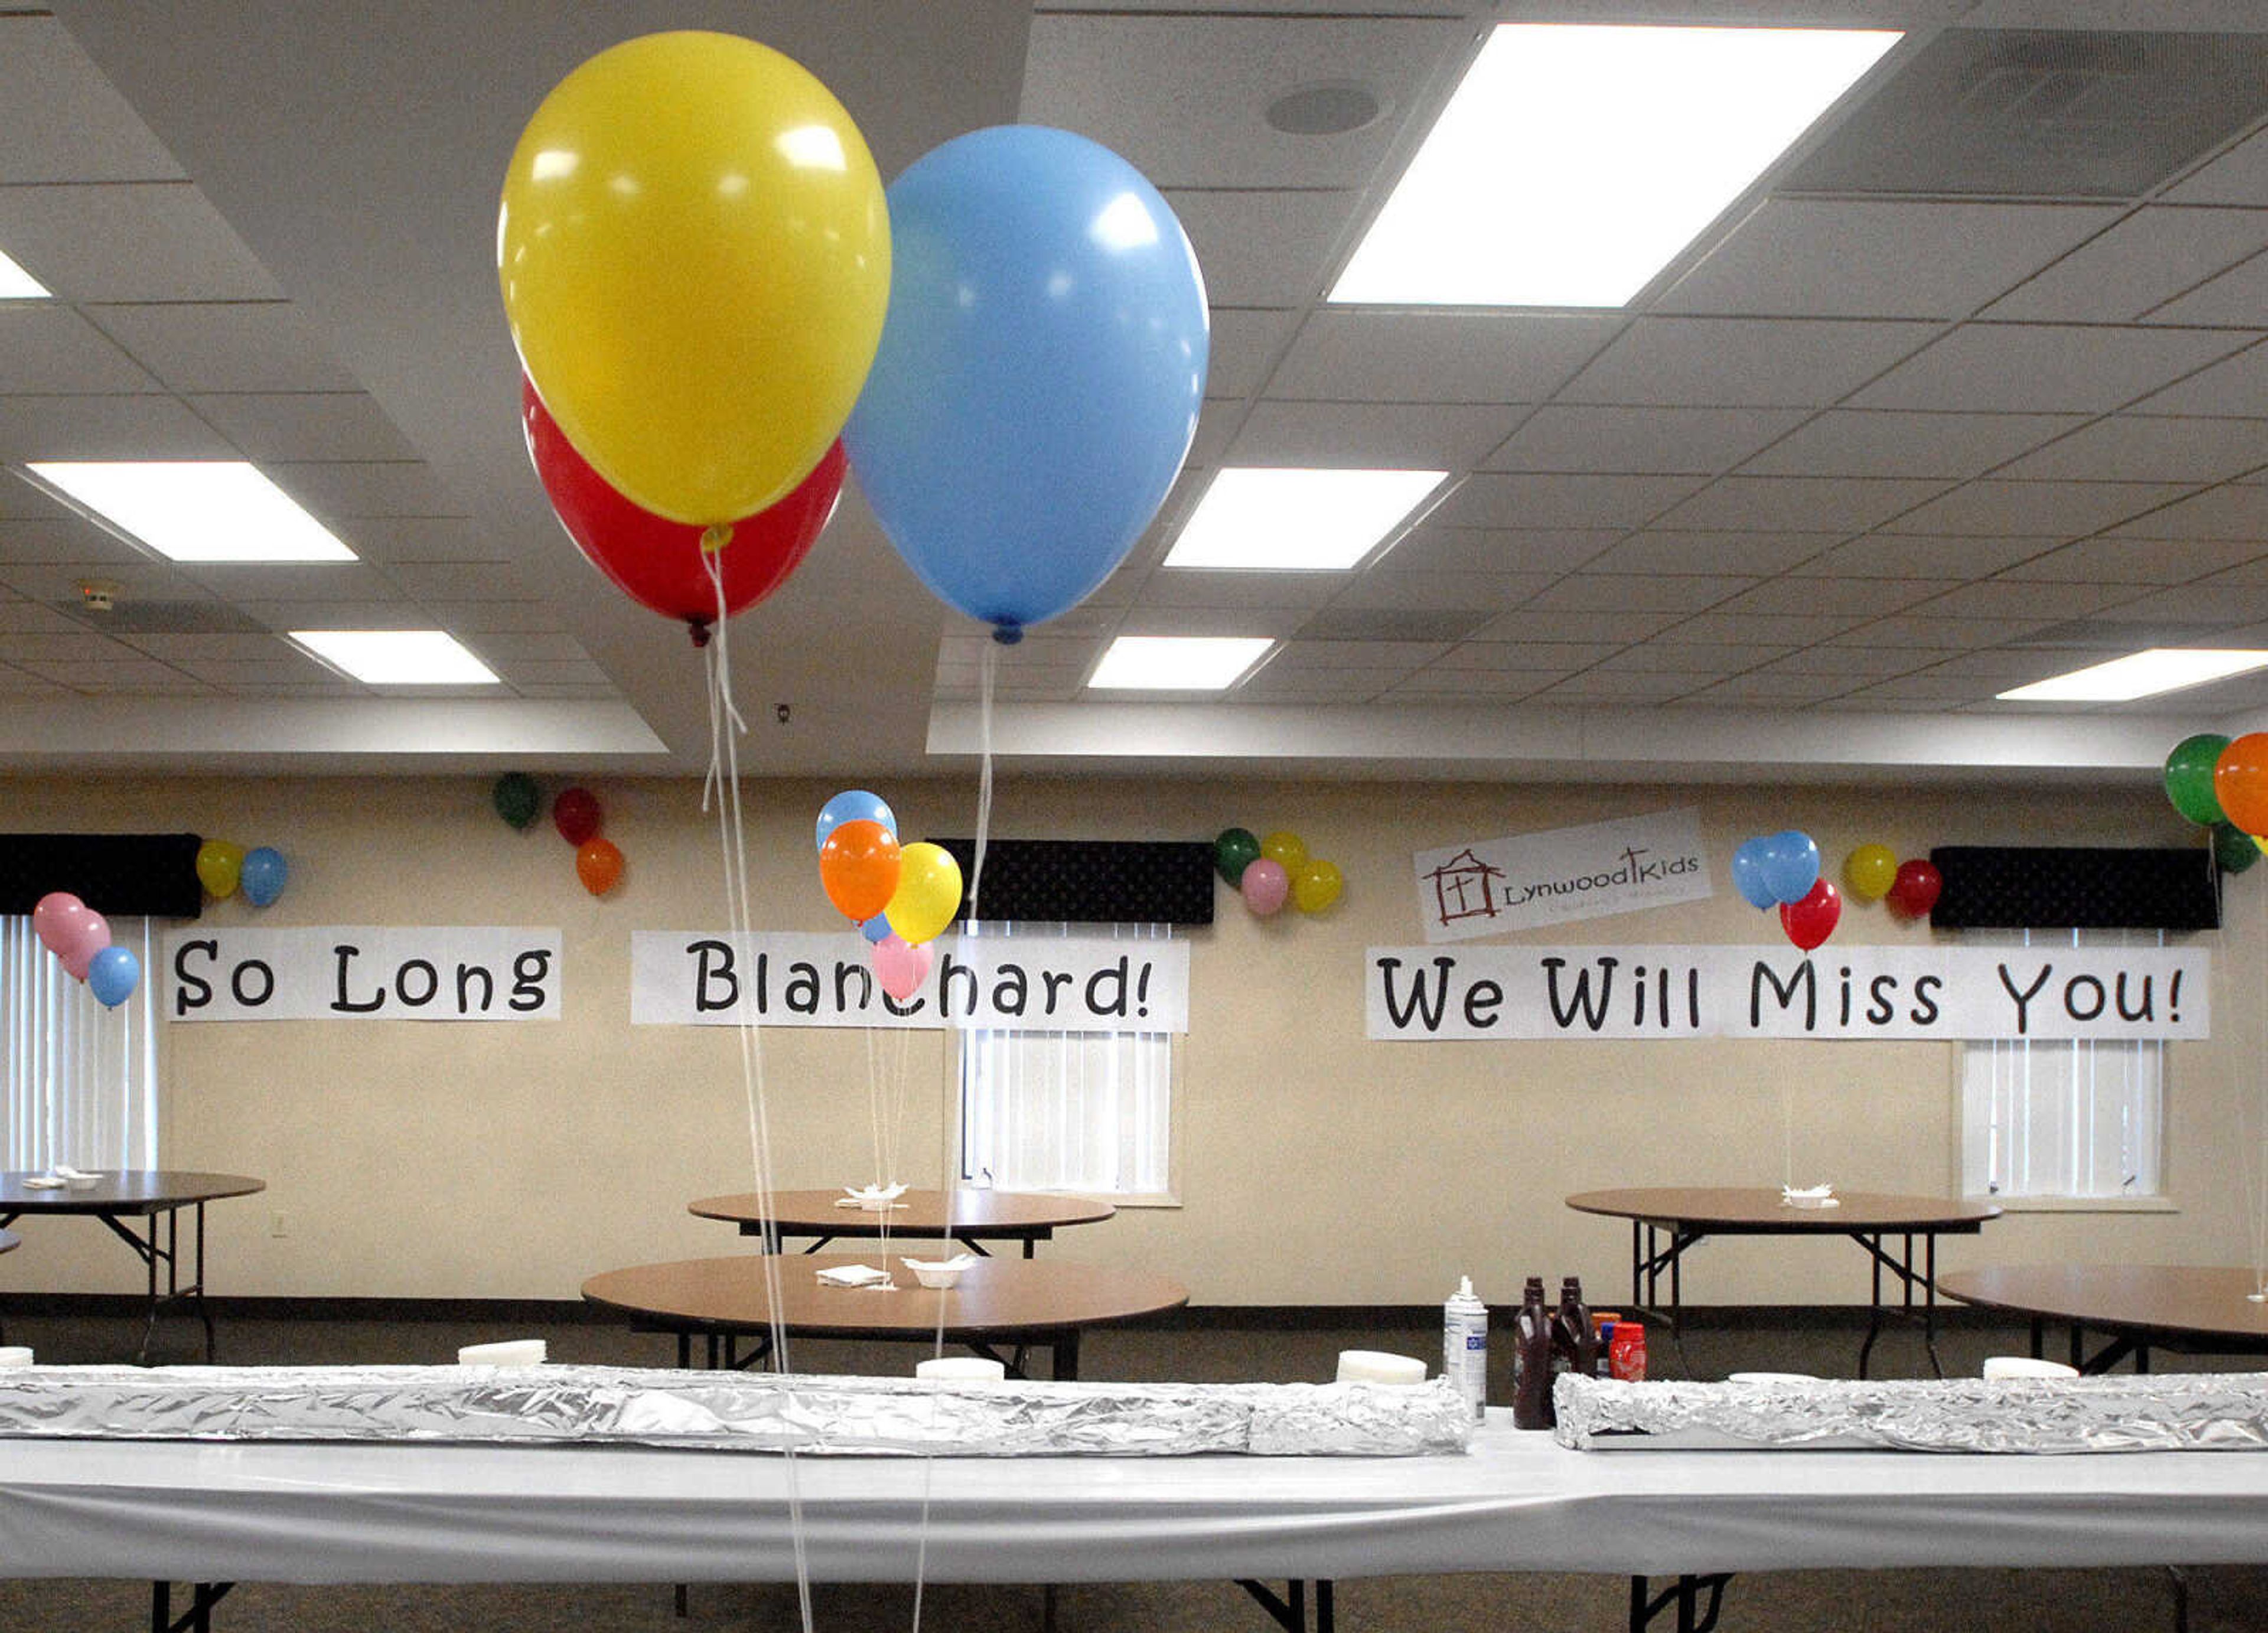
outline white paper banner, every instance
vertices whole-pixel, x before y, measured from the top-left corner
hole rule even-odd
[[[640,1025],[759,1025],[774,1026],[940,1027],[1101,1032],[1187,1032],[1189,943],[1162,939],[940,938],[932,943],[935,964],[921,988],[902,1005],[888,998],[872,977],[866,947],[855,933],[637,931],[632,937],[632,1022]]]
[[[1383,1041],[1590,1039],[2202,1039],[2210,1036],[2209,958],[2203,949],[1825,948],[1808,958],[1792,948],[1643,945],[1477,948],[1447,953],[1426,946],[1367,950],[1366,1036]]]
[[[1683,809],[1419,852],[1414,858],[1418,918],[1429,943],[1462,940],[1709,897],[1713,890],[1694,809]]]
[[[560,932],[556,928],[363,927],[188,929],[168,931],[163,938],[166,1018],[178,1021],[360,1020],[509,1021],[556,1019],[560,1012]]]

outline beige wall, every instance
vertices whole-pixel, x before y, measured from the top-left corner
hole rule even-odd
[[[1197,1304],[1423,1303],[1441,1298],[1464,1273],[1491,1302],[1509,1301],[1524,1275],[1579,1273],[1602,1297],[1625,1285],[1626,1228],[1565,1209],[1568,1191],[1619,1183],[1779,1184],[1791,1144],[1797,1181],[1948,1195],[1954,1185],[1953,1048],[1941,1043],[1368,1043],[1363,1037],[1363,949],[1419,941],[1410,878],[1413,850],[1689,804],[1698,807],[1720,894],[1712,901],[1560,926],[1534,940],[1780,945],[1777,925],[1729,891],[1729,852],[1749,834],[1800,826],[1836,864],[1852,845],[1875,840],[1909,856],[1936,843],[2184,843],[2194,835],[2151,789],[2111,793],[1929,788],[1858,790],[1001,779],[991,831],[999,837],[1206,838],[1225,826],[1293,829],[1346,873],[1347,896],[1329,916],[1255,920],[1224,887],[1216,925],[1194,936],[1190,1032],[1181,1057],[1181,1203],[1065,1236],[1045,1252],[1152,1265],[1186,1281]],[[237,900],[212,906],[208,923],[558,925],[564,938],[564,1019],[520,1026],[275,1023],[168,1027],[163,1161],[264,1176],[267,1194],[211,1210],[216,1292],[252,1295],[571,1298],[594,1269],[736,1248],[727,1227],[688,1217],[688,1198],[752,1187],[750,1126],[733,1032],[628,1024],[630,932],[724,926],[718,836],[692,782],[593,779],[630,868],[613,898],[589,898],[549,821],[519,835],[491,813],[486,779],[207,780],[0,782],[15,829],[189,830],[282,849],[293,870],[284,899],[261,915]],[[2261,1150],[2261,975],[2268,867],[2228,883],[2232,928],[2214,941],[2219,1036],[2171,1052],[2170,1213],[2021,1215],[1948,1247],[1949,1264],[2043,1258],[2248,1263],[2254,1219],[2242,1153]],[[823,1188],[877,1178],[877,1126],[901,1154],[895,1178],[939,1182],[946,1062],[936,1035],[770,1030],[761,1045],[776,1183]],[[1689,1302],[1863,1300],[1865,1263],[1849,1244],[1717,1241],[1688,1265]],[[810,825],[832,785],[750,782],[745,794],[760,926],[834,929],[817,880]],[[0,1289],[131,1290],[139,1267],[91,1223],[27,1220],[24,1250],[0,1260]],[[970,831],[974,784],[960,780],[887,784],[907,837]],[[1919,942],[1930,932],[1852,902],[1839,942]]]

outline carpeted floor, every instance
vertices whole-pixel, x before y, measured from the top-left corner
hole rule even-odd
[[[2174,1629],[2176,1579],[2162,1569],[2075,1571],[1950,1570],[1786,1572],[1735,1578],[1724,1600],[1722,1633],[2153,1633]],[[213,1612],[217,1633],[630,1633],[634,1629],[797,1629],[803,1622],[793,1585],[695,1585],[681,1620],[667,1585],[310,1587],[245,1583]],[[1432,1324],[1325,1328],[1243,1323],[1216,1314],[1174,1327],[1094,1332],[1081,1346],[1084,1377],[1197,1381],[1323,1379],[1342,1348],[1381,1349],[1430,1357],[1440,1341]],[[555,1361],[672,1365],[672,1341],[591,1320],[578,1313],[554,1324],[224,1318],[218,1358],[225,1364],[450,1361],[462,1343],[541,1335]],[[1337,1625],[1350,1633],[1428,1633],[1436,1629],[1614,1633],[1626,1626],[1630,1585],[1622,1577],[1480,1576],[1342,1581],[1336,1587]],[[1263,1633],[1275,1625],[1234,1584],[1199,1583],[1079,1585],[1058,1590],[1057,1625],[1066,1633]],[[1794,1326],[1699,1316],[1683,1347],[1693,1375],[1712,1378],[1742,1366],[1852,1376],[1860,1328],[1841,1318]],[[0,1633],[148,1629],[152,1593],[148,1582],[0,1580]],[[1043,1600],[1040,1588],[943,1585],[924,1591],[917,1624],[935,1629],[1042,1631]],[[136,1321],[24,1314],[7,1320],[7,1341],[32,1345],[43,1362],[120,1360],[141,1337]],[[2189,1570],[2190,1626],[2198,1633],[2268,1629],[2268,1568]],[[819,1629],[916,1628],[915,1597],[908,1588],[818,1585],[812,1623]],[[918,1352],[909,1347],[805,1342],[791,1357],[798,1371],[905,1373]],[[1948,1372],[1974,1374],[1985,1354],[2021,1352],[2024,1333],[1956,1318],[1940,1341]],[[1927,1366],[1918,1334],[1893,1328],[1875,1351],[1876,1375],[1921,1375]],[[161,1330],[152,1362],[201,1360],[191,1324],[170,1320]],[[1676,1357],[1657,1338],[1656,1375],[1677,1375]],[[2160,1371],[2191,1365],[2161,1356]]]

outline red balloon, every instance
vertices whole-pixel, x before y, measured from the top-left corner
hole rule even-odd
[[[578,786],[562,791],[554,799],[553,818],[556,829],[568,842],[579,848],[597,835],[602,820],[599,801],[587,791]]]
[[[1927,860],[1915,858],[1900,863],[1887,898],[1894,908],[1909,918],[1918,918],[1928,915],[1939,898],[1943,885],[1940,871]]]
[[[2213,769],[2213,794],[2227,820],[2243,832],[2257,835],[2268,832],[2268,733],[2250,732],[2234,739],[2219,754]]]
[[[523,425],[531,460],[561,521],[581,552],[626,594],[658,613],[692,625],[696,644],[704,642],[718,613],[718,594],[703,560],[703,528],[667,520],[635,504],[613,489],[573,448],[524,377]],[[830,519],[847,471],[847,459],[838,440],[799,485],[771,507],[733,524],[730,541],[717,553],[726,615],[736,614],[770,595],[792,574]]]
[[[1793,945],[1808,953],[1827,940],[1838,923],[1842,908],[1841,897],[1835,885],[1821,877],[1806,895],[1793,902],[1780,903],[1778,912],[1784,931]]]

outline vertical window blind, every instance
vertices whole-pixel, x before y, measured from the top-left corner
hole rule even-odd
[[[1168,1033],[970,1029],[960,1033],[961,1178],[967,1186],[1008,1190],[1064,1190],[1110,1198],[1164,1198],[1171,1195],[1173,1037]],[[983,925],[984,936],[1066,936],[1071,924]],[[1113,938],[1165,938],[1169,926],[1112,926]],[[1097,926],[1080,925],[1079,934],[1095,934]]]
[[[4,1116],[6,1169],[43,1171],[59,1163],[93,1172],[154,1168],[158,1152],[158,1070],[152,932],[149,918],[112,918],[113,943],[134,951],[145,974],[132,995],[114,1010],[106,1010],[37,939],[28,916],[0,916],[0,1022],[4,1022],[4,1061],[0,1061],[0,1116]]]

